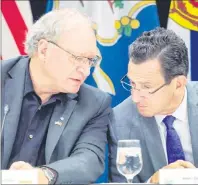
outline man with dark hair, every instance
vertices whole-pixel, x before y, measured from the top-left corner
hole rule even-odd
[[[197,143],[198,139],[198,126],[197,122],[198,118],[198,84],[195,82],[187,82],[187,78],[189,67],[187,49],[183,40],[176,35],[173,31],[161,28],[157,28],[153,30],[145,32],[131,44],[129,51],[130,60],[128,66],[128,73],[121,80],[123,87],[131,93],[131,97],[128,98],[115,108],[112,117],[112,123],[110,126],[110,180],[116,182],[122,182],[127,180],[116,170],[116,159],[117,141],[124,139],[136,139],[140,140],[142,152],[143,163],[143,167],[140,173],[134,178],[134,182],[144,182],[159,183],[159,169],[164,168],[193,168],[198,167],[198,147]]]

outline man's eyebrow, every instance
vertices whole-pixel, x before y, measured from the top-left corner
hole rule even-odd
[[[152,85],[151,82],[145,81],[147,82],[139,82],[140,84],[147,85]]]

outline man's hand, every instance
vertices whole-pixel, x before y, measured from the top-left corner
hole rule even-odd
[[[32,169],[37,170],[38,176],[38,184],[47,184],[49,183],[47,178],[44,173],[42,169],[38,168],[35,168],[28,163],[27,163],[23,161],[17,161],[19,162],[15,162],[11,165],[10,170],[34,170]]]
[[[33,169],[33,168],[30,164],[23,161],[19,161],[12,163],[12,165],[10,166],[10,170],[22,170]]]
[[[184,168],[196,168],[192,163],[185,161],[181,160],[177,160],[177,161],[166,166],[161,169],[169,169]],[[159,182],[159,171],[157,171],[151,178],[150,183],[158,184]]]

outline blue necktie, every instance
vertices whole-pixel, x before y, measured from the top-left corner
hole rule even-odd
[[[171,116],[166,116],[163,120],[164,124],[165,123],[167,130],[166,146],[167,148],[168,164],[172,163],[178,160],[185,160],[184,152],[182,147],[180,139],[176,131],[173,126],[173,122],[175,121],[175,117]]]

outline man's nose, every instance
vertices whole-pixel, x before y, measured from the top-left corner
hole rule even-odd
[[[141,99],[140,93],[139,90],[133,89],[131,93],[132,93],[132,99],[134,103],[139,103]]]
[[[86,67],[78,66],[77,69],[78,72],[82,73],[84,77],[86,77],[90,75],[90,67]]]

